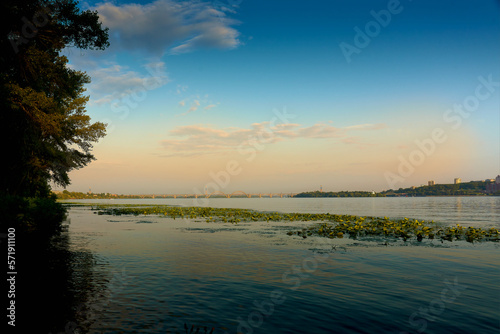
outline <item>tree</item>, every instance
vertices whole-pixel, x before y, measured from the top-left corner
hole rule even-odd
[[[0,80],[0,131],[5,149],[1,170],[0,194],[29,197],[47,197],[50,191],[49,185],[51,181],[64,187],[70,183],[68,174],[71,170],[83,167],[95,159],[91,152],[93,143],[105,135],[105,124],[99,122],[91,123],[90,117],[86,114],[85,105],[89,98],[84,95],[84,85],[90,82],[90,77],[83,72],[72,69],[67,65],[68,59],[59,53],[66,47],[74,47],[82,49],[104,49],[109,46],[108,39],[108,29],[102,28],[96,11],[80,11],[75,0],[27,0],[23,1],[5,0],[1,3]]]

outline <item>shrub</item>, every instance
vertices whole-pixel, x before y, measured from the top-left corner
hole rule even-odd
[[[3,231],[10,227],[14,227],[18,233],[22,233],[42,235],[49,237],[60,233],[62,227],[62,223],[66,217],[66,210],[62,204],[57,202],[55,196],[51,196],[46,198],[27,198],[16,196],[4,196],[0,198],[0,225]]]

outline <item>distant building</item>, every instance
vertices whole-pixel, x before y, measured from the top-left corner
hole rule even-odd
[[[495,182],[495,179],[485,179],[485,182]]]
[[[455,178],[454,180],[454,184],[460,184],[461,182],[461,178]]]
[[[416,189],[416,186],[412,186],[411,189],[414,189],[412,190]]]
[[[490,183],[486,185],[486,193],[495,193],[499,191],[500,191],[500,175],[498,175],[493,183]]]
[[[428,186],[434,186],[435,185],[435,181],[431,180],[429,181],[428,182]]]
[[[320,192],[322,193],[323,192],[322,185],[320,187]]]

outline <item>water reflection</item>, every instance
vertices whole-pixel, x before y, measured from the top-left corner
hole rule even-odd
[[[106,265],[88,249],[74,249],[78,243],[73,240],[68,232],[64,232],[59,236],[54,238],[49,244],[43,243],[36,239],[20,236],[18,259],[19,267],[19,281],[17,298],[16,302],[19,306],[17,329],[30,329],[37,328],[37,333],[87,333],[93,321],[92,316],[94,311],[89,307],[105,297],[106,284],[107,278],[106,270],[97,270],[95,269]]]

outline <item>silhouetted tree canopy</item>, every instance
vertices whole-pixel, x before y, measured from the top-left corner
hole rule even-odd
[[[65,47],[74,47],[82,49],[105,49],[108,45],[108,29],[103,28],[95,11],[83,11],[78,8],[78,2],[73,0],[25,0],[21,1],[5,0],[1,2],[0,79],[0,122],[3,147],[2,172],[0,187],[0,194],[31,197],[46,197],[50,190],[49,183],[53,181],[62,186],[67,186],[70,182],[67,172],[83,167],[96,158],[91,154],[92,144],[105,135],[105,124],[98,122],[92,123],[84,108],[89,98],[84,95],[84,84],[89,83],[91,78],[83,72],[74,70],[67,66],[68,59],[60,53]]]

